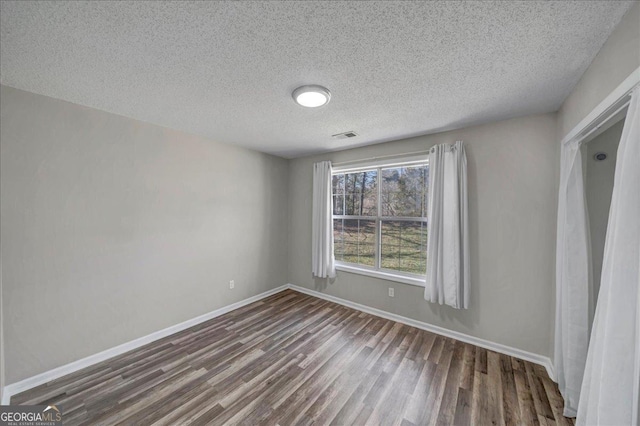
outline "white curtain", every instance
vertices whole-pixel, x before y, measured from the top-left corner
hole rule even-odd
[[[561,146],[561,170],[559,190],[556,255],[556,307],[555,330],[554,363],[559,389],[564,399],[564,415],[568,417],[576,417],[587,353],[589,334],[589,301],[591,273],[590,245],[586,201],[584,189],[583,162],[580,143],[570,142]]]
[[[640,220],[640,88],[636,88],[633,92],[618,150],[612,199],[607,232],[600,289],[586,365],[577,421],[578,425],[638,425],[640,416]]]
[[[429,161],[428,237],[427,246],[427,271],[425,294],[425,299],[435,303],[446,304],[456,308],[469,308],[469,238],[467,184],[467,162],[463,142],[459,141],[452,146],[447,144],[437,145],[430,150]]]
[[[312,221],[312,274],[317,277],[324,278],[335,278],[335,261],[333,247],[333,238],[332,215],[333,206],[332,199],[332,171],[331,162],[327,161],[314,163],[313,180]]]

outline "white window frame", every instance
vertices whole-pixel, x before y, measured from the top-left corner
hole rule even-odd
[[[377,170],[377,212],[376,216],[332,215],[332,223],[334,219],[375,220],[376,224],[376,248],[375,267],[335,260],[336,270],[347,272],[418,286],[424,287],[426,279],[426,270],[424,275],[420,275],[399,271],[381,268],[380,265],[382,244],[381,233],[383,220],[420,222],[427,223],[427,217],[395,217],[381,216],[381,173],[382,169],[398,167],[423,166],[429,164],[427,155],[404,158],[398,158],[394,160],[380,160],[363,163],[339,166],[333,167],[332,175]]]

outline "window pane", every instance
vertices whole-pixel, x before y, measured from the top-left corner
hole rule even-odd
[[[381,254],[381,267],[383,268],[406,272],[421,275],[426,275],[426,250],[427,224],[422,222],[415,221],[382,221],[381,226],[382,243]]]
[[[334,251],[335,259],[339,261],[343,260],[344,248],[343,219],[333,219],[334,244]]]
[[[345,205],[343,214],[347,215],[366,216],[377,216],[377,170],[371,170],[362,172],[344,174],[344,183]]]
[[[381,184],[381,200],[382,216],[417,217],[425,217],[427,211],[426,206],[427,202],[428,182],[428,165],[423,166],[403,167],[399,167],[382,169]]]
[[[344,211],[344,189],[345,175],[343,174],[332,175],[332,183],[333,205],[333,215],[342,215]]]
[[[333,198],[333,215],[343,215],[344,210],[344,195],[334,195]]]
[[[343,174],[337,174],[332,176],[332,190],[334,195],[340,194],[344,194],[344,187],[345,175]]]
[[[375,220],[344,219],[342,225],[342,235],[341,260],[345,262],[370,266],[375,266],[375,249],[376,243]],[[336,223],[334,219],[334,235],[335,237]],[[338,247],[337,242],[334,241],[335,247]],[[335,259],[339,260],[337,254]]]

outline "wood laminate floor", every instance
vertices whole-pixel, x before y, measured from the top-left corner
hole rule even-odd
[[[562,399],[555,384],[540,366],[290,290],[286,290],[252,304],[130,352],[12,397],[12,404],[56,404],[62,407],[65,424],[119,424],[132,425],[215,424],[278,425],[301,424],[410,425],[573,424],[562,416]]]

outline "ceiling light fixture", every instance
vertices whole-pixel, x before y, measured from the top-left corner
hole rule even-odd
[[[319,107],[327,104],[331,98],[331,94],[328,89],[318,85],[306,85],[298,88],[293,91],[292,96],[296,103],[302,106],[312,108]]]

